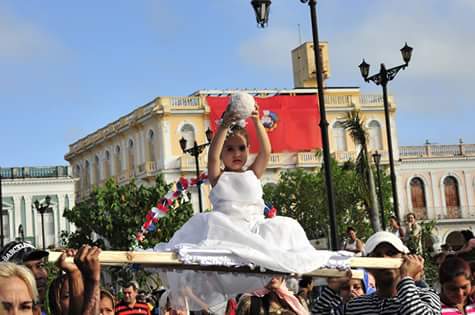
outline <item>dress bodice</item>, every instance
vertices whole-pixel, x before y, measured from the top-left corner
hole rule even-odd
[[[253,221],[258,217],[263,217],[264,203],[262,198],[263,192],[259,179],[255,176],[254,172],[249,170],[244,172],[223,172],[220,176],[217,183],[213,188],[210,194],[210,198],[214,211],[218,211],[230,216],[248,221]]]

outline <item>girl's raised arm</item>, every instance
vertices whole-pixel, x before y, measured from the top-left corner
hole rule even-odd
[[[222,122],[212,140],[210,146],[208,153],[208,180],[213,188],[215,186],[222,172],[220,167],[221,161],[220,157],[226,137],[228,129],[232,122],[236,120],[236,115],[228,111],[223,114]]]
[[[270,157],[271,151],[271,145],[266,131],[259,118],[258,106],[256,104],[256,110],[253,112],[251,117],[256,129],[256,134],[258,138],[259,144],[259,152],[255,160],[250,168],[255,174],[258,179],[263,175],[265,171]]]

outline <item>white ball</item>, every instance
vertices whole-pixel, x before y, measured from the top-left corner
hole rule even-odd
[[[237,114],[238,118],[242,120],[248,118],[252,113],[255,109],[255,104],[256,104],[255,100],[253,96],[247,93],[243,92],[237,92],[231,96],[231,98],[229,106],[229,110],[234,113]]]

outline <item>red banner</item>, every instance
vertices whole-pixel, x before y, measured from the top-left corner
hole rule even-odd
[[[260,98],[256,96],[256,101],[259,105],[260,118],[267,130],[272,146],[272,152],[276,153],[281,152],[297,152],[314,150],[322,147],[320,129],[318,125],[320,121],[316,95],[301,95],[291,96],[285,95]],[[211,109],[210,116],[210,121],[211,129],[215,132],[217,127],[216,121],[220,119],[229,102],[229,97],[207,96],[207,102]],[[251,152],[258,152],[258,143],[254,126],[248,118],[247,128],[249,135],[251,148]]]

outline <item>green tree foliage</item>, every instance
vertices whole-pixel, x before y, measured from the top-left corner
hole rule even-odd
[[[135,240],[134,236],[144,222],[147,212],[172,188],[172,184],[166,184],[161,173],[156,178],[155,185],[148,187],[142,185],[138,186],[133,181],[125,185],[118,185],[113,179],[109,179],[104,186],[95,188],[88,199],[80,202],[71,210],[66,209],[63,216],[76,225],[77,231],[70,234],[63,233],[63,238],[66,245],[77,249],[81,244],[91,243],[92,232],[107,240],[109,249],[118,250],[128,250]],[[151,247],[157,243],[168,241],[177,229],[183,225],[193,214],[191,202],[178,202],[177,207],[169,211],[166,217],[161,218],[157,226],[157,232],[148,233],[146,239],[142,245],[146,247]]]
[[[368,135],[364,125],[364,119],[360,115],[358,111],[354,110],[354,111],[347,113],[346,119],[343,123],[344,127],[350,134],[353,140],[360,145],[360,151],[356,159],[356,170],[360,177],[361,186],[360,186],[364,193],[363,196],[365,199],[365,205],[368,210],[369,217],[373,230],[376,232],[381,230],[382,225],[380,221],[379,216],[381,209],[379,209],[378,199],[374,177],[370,164],[370,160],[368,148]]]
[[[310,239],[320,238],[328,235],[329,224],[328,217],[328,209],[326,197],[325,181],[323,171],[308,171],[301,169],[292,169],[281,173],[280,178],[277,184],[268,184],[264,186],[264,198],[267,202],[271,202],[278,210],[279,215],[289,216],[299,221]],[[335,198],[337,213],[338,234],[343,237],[348,226],[352,226],[358,231],[358,236],[364,239],[373,233],[369,220],[366,201],[365,190],[361,188],[361,180],[356,170],[356,165],[351,161],[339,166],[336,161],[332,160],[332,166],[333,183],[335,187]],[[387,186],[388,178],[383,176],[382,182]],[[388,204],[389,194],[385,194],[385,199]]]

